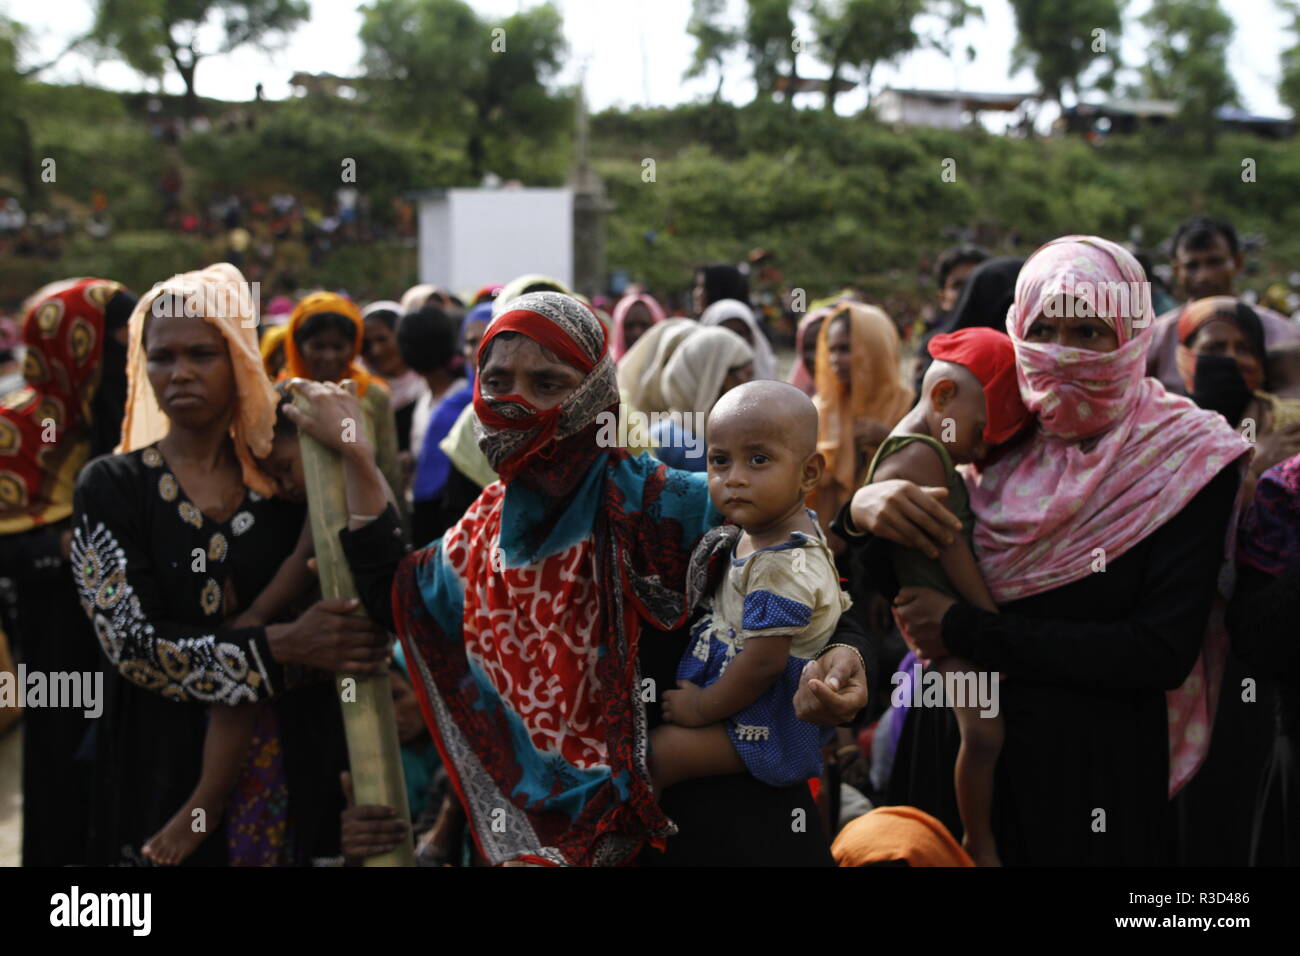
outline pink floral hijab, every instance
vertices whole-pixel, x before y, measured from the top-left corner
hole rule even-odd
[[[1044,245],[1024,263],[1006,323],[1016,351],[1021,396],[1038,421],[1036,433],[1008,455],[969,475],[970,500],[977,519],[974,538],[981,569],[995,601],[1003,603],[1054,589],[1091,574],[1099,553],[1113,562],[1172,518],[1228,464],[1243,457],[1251,447],[1219,414],[1199,408],[1187,398],[1172,395],[1144,371],[1155,319],[1146,274],[1122,246],[1094,236],[1066,236]],[[1170,695],[1171,795],[1194,773],[1208,749],[1210,722],[1225,643],[1213,634],[1186,683]],[[1046,309],[1062,304],[1061,296],[1074,296],[1116,333],[1119,348],[1108,353],[1026,341],[1027,329]]]

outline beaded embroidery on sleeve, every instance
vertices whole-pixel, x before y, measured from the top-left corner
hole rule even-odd
[[[154,691],[174,700],[233,705],[270,696],[272,690],[269,677],[255,645],[249,644],[249,655],[242,646],[207,635],[169,640],[159,637],[141,607],[139,598],[128,581],[125,553],[113,535],[101,522],[91,527],[87,520],[74,531],[71,556],[76,583],[84,610],[92,621],[97,638],[106,655],[123,676],[144,689]]]

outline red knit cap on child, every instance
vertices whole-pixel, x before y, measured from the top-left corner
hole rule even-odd
[[[1021,398],[1017,376],[1017,366],[1012,341],[1004,332],[984,327],[973,327],[934,336],[928,343],[928,351],[934,359],[961,365],[970,371],[982,385],[986,396],[987,418],[984,439],[991,447],[1003,443],[1018,433],[1032,417]]]

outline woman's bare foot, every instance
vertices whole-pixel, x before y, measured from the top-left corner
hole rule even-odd
[[[142,854],[154,863],[170,866],[178,865],[190,856],[208,835],[207,824],[216,822],[195,802],[187,802],[165,825],[143,845]],[[196,821],[194,810],[199,810],[207,816],[203,829],[196,832],[194,825]]]

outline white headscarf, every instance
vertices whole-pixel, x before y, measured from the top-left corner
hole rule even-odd
[[[566,284],[557,279],[541,274],[526,274],[515,278],[504,285],[493,302],[492,317],[495,318],[507,311],[506,306],[516,299],[525,294],[523,290],[536,285],[545,285],[549,288],[567,295],[572,295],[571,291]]]
[[[670,319],[655,324],[626,352],[618,364],[618,377],[620,390],[627,402],[637,410],[647,413],[668,411],[669,407],[662,390],[664,370],[672,355],[684,340],[701,327],[696,321],[689,319]]]
[[[399,302],[392,300],[378,300],[370,303],[361,312],[363,320],[368,318],[375,313],[385,311],[390,311],[396,313],[399,318],[403,315],[403,308]]]
[[[745,322],[750,328],[753,340],[754,364],[754,380],[776,379],[776,363],[774,354],[770,344],[758,325],[753,312],[746,304],[734,299],[725,299],[714,303],[707,308],[700,317],[699,322],[701,326],[717,326],[730,319],[739,319]]]
[[[438,287],[432,284],[422,283],[411,287],[402,295],[399,305],[399,314],[404,314],[415,311],[424,305],[431,296],[439,291]]]
[[[729,370],[754,362],[754,351],[740,336],[729,329],[717,327],[699,327],[682,342],[666,365],[663,375],[663,392],[670,411],[695,412],[707,416],[718,399],[723,382]]]

